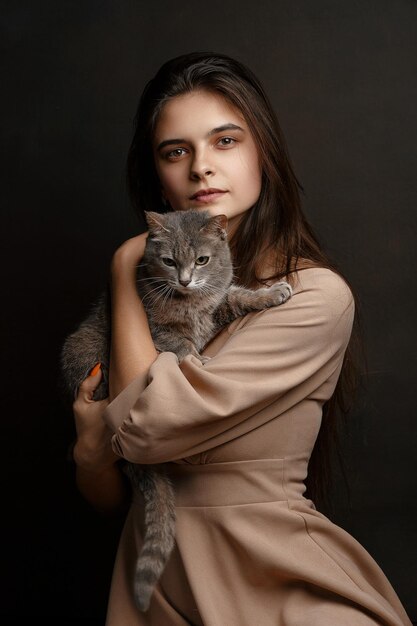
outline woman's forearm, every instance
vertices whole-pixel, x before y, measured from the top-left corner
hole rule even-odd
[[[112,324],[110,362],[109,396],[111,401],[132,381],[141,374],[146,374],[158,355],[153,342],[149,327],[146,313],[137,291],[136,284],[136,270],[134,266],[126,264],[122,259],[113,259],[111,275],[112,309]]]
[[[126,508],[129,502],[129,491],[124,477],[119,466],[120,456],[113,451],[111,442],[112,432],[103,421],[103,412],[110,402],[106,399],[94,401],[93,396],[102,379],[102,371],[95,367],[91,374],[81,382],[73,407],[77,437],[72,448],[72,457],[76,466],[76,482],[79,490],[87,501],[97,510],[107,513],[121,511]]]
[[[117,464],[114,465],[100,471],[88,470],[80,466],[76,465],[76,482],[78,489],[85,499],[98,511],[108,514],[123,512],[127,507],[129,503],[130,497],[129,491],[124,481],[120,470]]]

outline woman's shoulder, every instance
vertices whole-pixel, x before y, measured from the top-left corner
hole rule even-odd
[[[334,315],[340,315],[349,311],[353,314],[355,303],[352,291],[346,280],[336,271],[330,268],[306,263],[299,267],[292,274],[293,299],[295,304],[312,305],[325,309]]]
[[[230,335],[238,331],[255,327],[264,328],[269,335],[275,328],[281,333],[283,329],[289,329],[297,327],[304,329],[320,329],[330,333],[336,324],[341,330],[345,325],[347,334],[353,322],[355,310],[355,304],[352,292],[344,278],[335,271],[323,266],[312,266],[311,262],[302,267],[297,266],[297,270],[293,272],[285,278],[267,280],[268,285],[285,280],[291,283],[292,295],[284,304],[248,314],[232,322],[228,331]]]
[[[301,260],[297,265],[293,272],[297,278],[305,277],[309,280],[313,281],[320,280],[320,282],[328,282],[333,284],[342,283],[347,286],[347,281],[339,272],[332,268],[316,264],[306,260]]]
[[[291,273],[294,291],[300,291],[312,289],[319,289],[324,291],[328,291],[334,295],[339,292],[343,293],[353,299],[353,294],[346,279],[334,269],[305,262],[298,265],[296,270]]]
[[[295,262],[295,258],[290,265],[290,273],[285,277],[278,279],[288,281],[293,289],[294,294],[302,292],[313,291],[325,297],[333,298],[338,296],[347,298],[348,300],[353,301],[353,295],[348,283],[338,271],[327,266],[324,266],[314,261],[299,256]],[[261,276],[266,279],[268,285],[279,281],[273,277],[277,270],[276,266],[268,259],[261,271]]]
[[[240,335],[239,331],[245,331],[245,342],[253,341],[258,348],[264,339],[269,346],[274,346],[274,336],[282,342],[286,337],[293,348],[300,342],[304,349],[310,350],[313,345],[339,342],[342,345],[346,345],[351,332],[355,311],[354,297],[346,281],[335,271],[326,267],[308,266],[290,274],[293,291],[292,296],[283,304],[249,314],[232,322],[228,331],[230,335]],[[269,284],[280,281],[270,280]]]

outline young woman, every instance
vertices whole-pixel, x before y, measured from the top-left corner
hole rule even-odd
[[[325,461],[333,443],[332,432],[337,406],[343,399],[351,373],[351,332],[354,319],[354,300],[349,286],[326,258],[301,210],[298,183],[276,118],[259,82],[247,68],[225,55],[194,53],[168,61],[145,88],[136,117],[136,130],[128,158],[128,184],[137,211],[185,211],[191,208],[226,215],[237,281],[253,288],[285,277],[293,284],[293,297],[282,306],[238,318],[213,339],[203,353],[212,358],[204,365],[190,354],[179,364],[173,352],[156,353],[144,310],[135,287],[135,267],[143,254],[146,234],[128,240],[115,253],[111,264],[112,333],[109,400],[92,402],[92,393],[102,378],[98,365],[81,386],[74,407],[78,438],[74,451],[79,489],[101,511],[121,510],[131,498],[118,465],[121,458],[139,464],[167,463],[176,491],[176,545],[145,614],[138,613],[133,600],[133,569],[142,543],[143,503],[136,496],[129,509],[117,556],[108,606],[107,626],[184,626],[189,624],[211,626],[368,626],[373,625],[398,626],[411,624],[392,586],[370,555],[355,539],[315,509],[329,467]]]

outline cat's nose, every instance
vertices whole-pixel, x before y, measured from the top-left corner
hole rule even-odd
[[[188,286],[191,281],[190,279],[179,279],[179,283],[183,286],[185,287]]]

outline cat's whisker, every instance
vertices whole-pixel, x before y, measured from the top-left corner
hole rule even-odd
[[[212,291],[210,287],[206,284],[202,283],[204,284],[198,285],[198,290],[201,292],[207,293]]]
[[[145,293],[144,296],[145,297],[153,293],[154,292],[164,288],[166,286],[163,284],[159,285],[157,285],[157,286],[150,290]]]
[[[136,278],[136,282],[142,282],[146,281],[153,282],[158,281],[165,282],[165,279],[158,276],[154,276],[156,277],[148,277],[137,279]]]
[[[201,289],[205,289],[209,292],[213,294],[222,294],[224,293],[224,289],[222,289],[209,283],[206,283],[199,288]]]
[[[164,298],[166,294],[168,294],[170,292],[171,288],[169,285],[165,285],[163,290],[160,293],[159,291],[159,296],[160,298]]]
[[[146,294],[142,299],[142,303],[145,303],[147,299],[151,298],[151,305],[152,305],[158,300],[159,296],[163,295],[164,294],[167,287],[166,285],[161,285]]]
[[[155,291],[157,295],[158,294],[163,293],[168,287],[165,283],[155,287],[146,294],[147,295],[155,294]]]
[[[164,299],[162,307],[163,306],[165,306],[168,301],[173,294],[175,290],[171,287],[169,287],[168,293],[166,295]]]
[[[168,299],[172,299],[172,297],[175,291],[173,287],[170,287],[167,295],[164,300],[164,307]]]
[[[161,310],[164,310],[165,308],[167,299],[169,296],[171,288],[167,285],[165,290],[164,291],[160,296],[160,299],[162,299],[162,303],[163,304],[159,305]]]
[[[199,286],[199,291],[205,293],[216,293],[210,286],[206,284],[201,284],[203,285]]]
[[[155,291],[159,290],[165,287],[167,285],[163,284],[160,284],[162,285],[158,285],[146,293],[144,297],[148,296],[149,295]]]
[[[163,290],[156,294],[155,294],[154,298],[151,303],[147,305],[147,310],[151,312],[152,315],[157,304],[159,308],[163,308],[159,306],[159,301],[163,298],[165,297],[169,290],[169,289],[166,285]]]
[[[205,285],[204,285],[199,288],[201,294],[207,298],[214,301],[214,303],[219,301],[220,300],[219,296],[219,292],[212,290],[209,286]],[[221,295],[223,295],[222,292]]]

